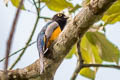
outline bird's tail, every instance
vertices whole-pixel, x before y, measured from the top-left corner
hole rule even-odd
[[[43,52],[45,53],[41,52],[40,52],[39,56],[40,60],[40,74],[42,74],[44,70],[44,63],[43,58],[45,54],[48,50],[48,48]]]
[[[44,54],[40,53],[40,74],[43,73],[44,69],[43,57],[43,55]]]

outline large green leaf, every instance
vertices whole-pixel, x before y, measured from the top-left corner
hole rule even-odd
[[[84,61],[85,64],[92,64],[90,63],[97,64],[95,63],[101,64],[102,62],[102,60],[100,56],[99,57],[99,52],[97,46],[93,44],[93,41],[92,43],[87,39],[86,34],[85,34],[82,39],[81,42],[81,49],[82,57]],[[96,71],[94,71],[89,68],[83,68],[80,72],[81,75],[83,76],[91,79],[94,80]]]
[[[114,62],[118,63],[119,56],[119,52],[120,52],[112,43],[108,41],[104,35],[105,34],[103,34],[99,32],[87,32],[83,37],[81,41],[81,49],[80,49],[82,54],[82,58],[83,58],[85,64],[89,64],[93,63],[94,64],[101,64],[103,60],[105,61]],[[92,79],[96,78],[95,77],[96,70],[94,71],[89,68],[85,68],[81,70],[80,73],[82,76]],[[76,46],[74,45],[72,49],[68,55],[67,54],[67,58],[71,58],[72,56],[76,51]]]
[[[120,13],[120,0],[117,0],[107,11],[106,13],[105,11],[105,15],[110,15],[116,13]]]
[[[120,0],[119,0],[115,2],[107,11],[104,15],[102,19],[105,23],[105,25],[108,24],[113,24],[119,21],[120,21]]]
[[[105,26],[107,24],[113,24],[119,21],[120,21],[120,13],[113,13],[115,14],[107,15],[103,15],[105,16],[101,19],[105,22]]]
[[[69,7],[73,8],[73,7],[72,3],[68,2],[65,0],[42,0],[42,2],[45,2],[48,8],[54,11],[57,11],[58,12],[64,9]]]
[[[81,68],[80,75],[82,75],[83,76],[91,79],[94,80],[96,72],[89,68],[83,68],[82,70]]]
[[[18,8],[21,0],[11,0],[11,3],[17,8]],[[25,10],[25,8],[23,4],[21,8],[23,10]]]
[[[120,52],[117,47],[113,45],[110,41],[108,41],[104,35],[105,34],[103,34],[99,32],[87,32],[86,35],[87,39],[94,45],[97,46],[99,52],[98,53],[102,60],[112,62],[114,62],[118,63],[119,59],[119,54]]]
[[[84,61],[84,63],[91,64],[89,63],[94,63],[94,64],[96,63],[101,64],[102,62],[102,60],[111,62],[115,62],[118,63],[119,53],[118,47],[117,49],[113,44],[108,41],[102,33],[96,32],[87,32],[83,37],[81,43],[81,47],[82,57]],[[85,68],[81,70],[80,73],[81,75],[88,78],[93,79],[95,78],[95,75],[96,71],[94,71],[89,68]]]
[[[100,58],[99,53],[97,46],[96,46],[92,44],[91,45],[91,41],[90,43],[89,41],[86,36],[87,35],[84,35],[81,42],[81,51],[84,62],[89,64],[90,63],[100,63],[98,64],[102,63],[102,59]]]

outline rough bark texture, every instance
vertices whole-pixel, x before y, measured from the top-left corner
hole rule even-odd
[[[78,37],[80,37],[80,39],[89,28],[92,24],[99,20],[103,15],[103,13],[117,0],[91,0],[89,5],[83,8],[76,16],[73,20],[68,23],[63,31],[55,42],[51,47],[49,51],[44,59],[44,62],[45,70],[41,75],[40,72],[39,60],[38,60],[32,64],[27,67],[23,68],[24,69],[19,69],[8,71],[8,79],[11,80],[52,80],[54,79],[54,75],[57,69],[63,60],[64,58],[72,47],[76,42]],[[0,71],[0,80],[2,79],[3,75],[2,76],[3,72],[4,71]]]

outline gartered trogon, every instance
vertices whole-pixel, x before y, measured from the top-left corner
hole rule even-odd
[[[63,13],[59,13],[55,15],[54,15],[52,19],[52,20],[49,21],[42,29],[38,35],[37,42],[37,46],[39,54],[40,60],[40,66],[41,68],[40,71],[41,69],[40,73],[42,73],[44,69],[43,62],[43,58],[50,45],[51,45],[54,40],[56,40],[56,39],[64,28],[67,22],[68,17],[66,17]]]

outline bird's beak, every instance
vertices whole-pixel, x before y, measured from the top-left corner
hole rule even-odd
[[[67,19],[70,17],[66,16],[63,18]]]

